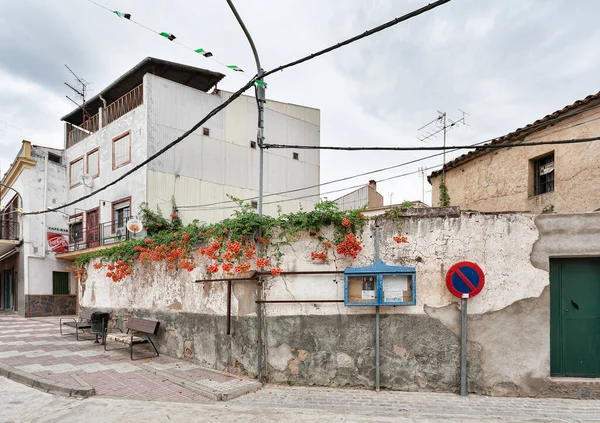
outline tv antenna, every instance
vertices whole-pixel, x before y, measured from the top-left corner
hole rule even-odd
[[[63,83],[72,90],[75,94],[77,98],[81,103],[81,104],[70,97],[66,95],[66,98],[72,102],[78,107],[82,109],[83,115],[83,122],[92,117],[87,111],[85,107],[87,85],[89,84],[87,81],[79,77],[67,64],[63,65],[68,69],[75,79],[76,83],[76,87],[74,87],[70,84],[66,82]]]
[[[429,138],[437,137],[440,133],[443,133],[443,146],[446,147],[446,135],[448,131],[461,125],[465,125],[469,126],[464,118],[470,114],[458,109],[462,114],[462,118],[455,120],[448,118],[446,112],[438,111],[438,115],[436,118],[419,128],[418,131],[426,131],[423,135],[417,138],[422,142],[426,142]],[[446,151],[444,148],[443,153],[442,182],[443,185],[445,182],[445,173]]]

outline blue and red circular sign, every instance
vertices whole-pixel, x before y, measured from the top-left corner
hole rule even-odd
[[[478,294],[483,288],[485,283],[485,279],[482,269],[476,264],[471,262],[465,261],[454,264],[447,273],[446,280],[446,284],[449,291],[458,298],[471,298]]]

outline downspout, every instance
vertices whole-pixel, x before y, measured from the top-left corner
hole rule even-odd
[[[44,177],[44,184],[43,205],[42,210],[47,210],[47,203],[48,181],[48,162],[49,156],[47,153],[45,158]],[[42,252],[41,257],[44,258],[46,257],[47,240],[43,238],[47,230],[47,217],[48,213],[43,213],[43,226],[41,234],[42,242]]]

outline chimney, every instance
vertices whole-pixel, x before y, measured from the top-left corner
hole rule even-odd
[[[374,189],[372,190],[376,190],[376,181],[374,180],[370,180],[369,183],[369,188]]]

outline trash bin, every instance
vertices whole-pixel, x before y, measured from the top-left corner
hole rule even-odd
[[[98,335],[102,335],[102,341],[104,344],[104,334],[106,333],[109,317],[110,319],[110,314],[105,312],[94,312],[91,316],[91,333],[96,334],[96,343],[98,343]]]

